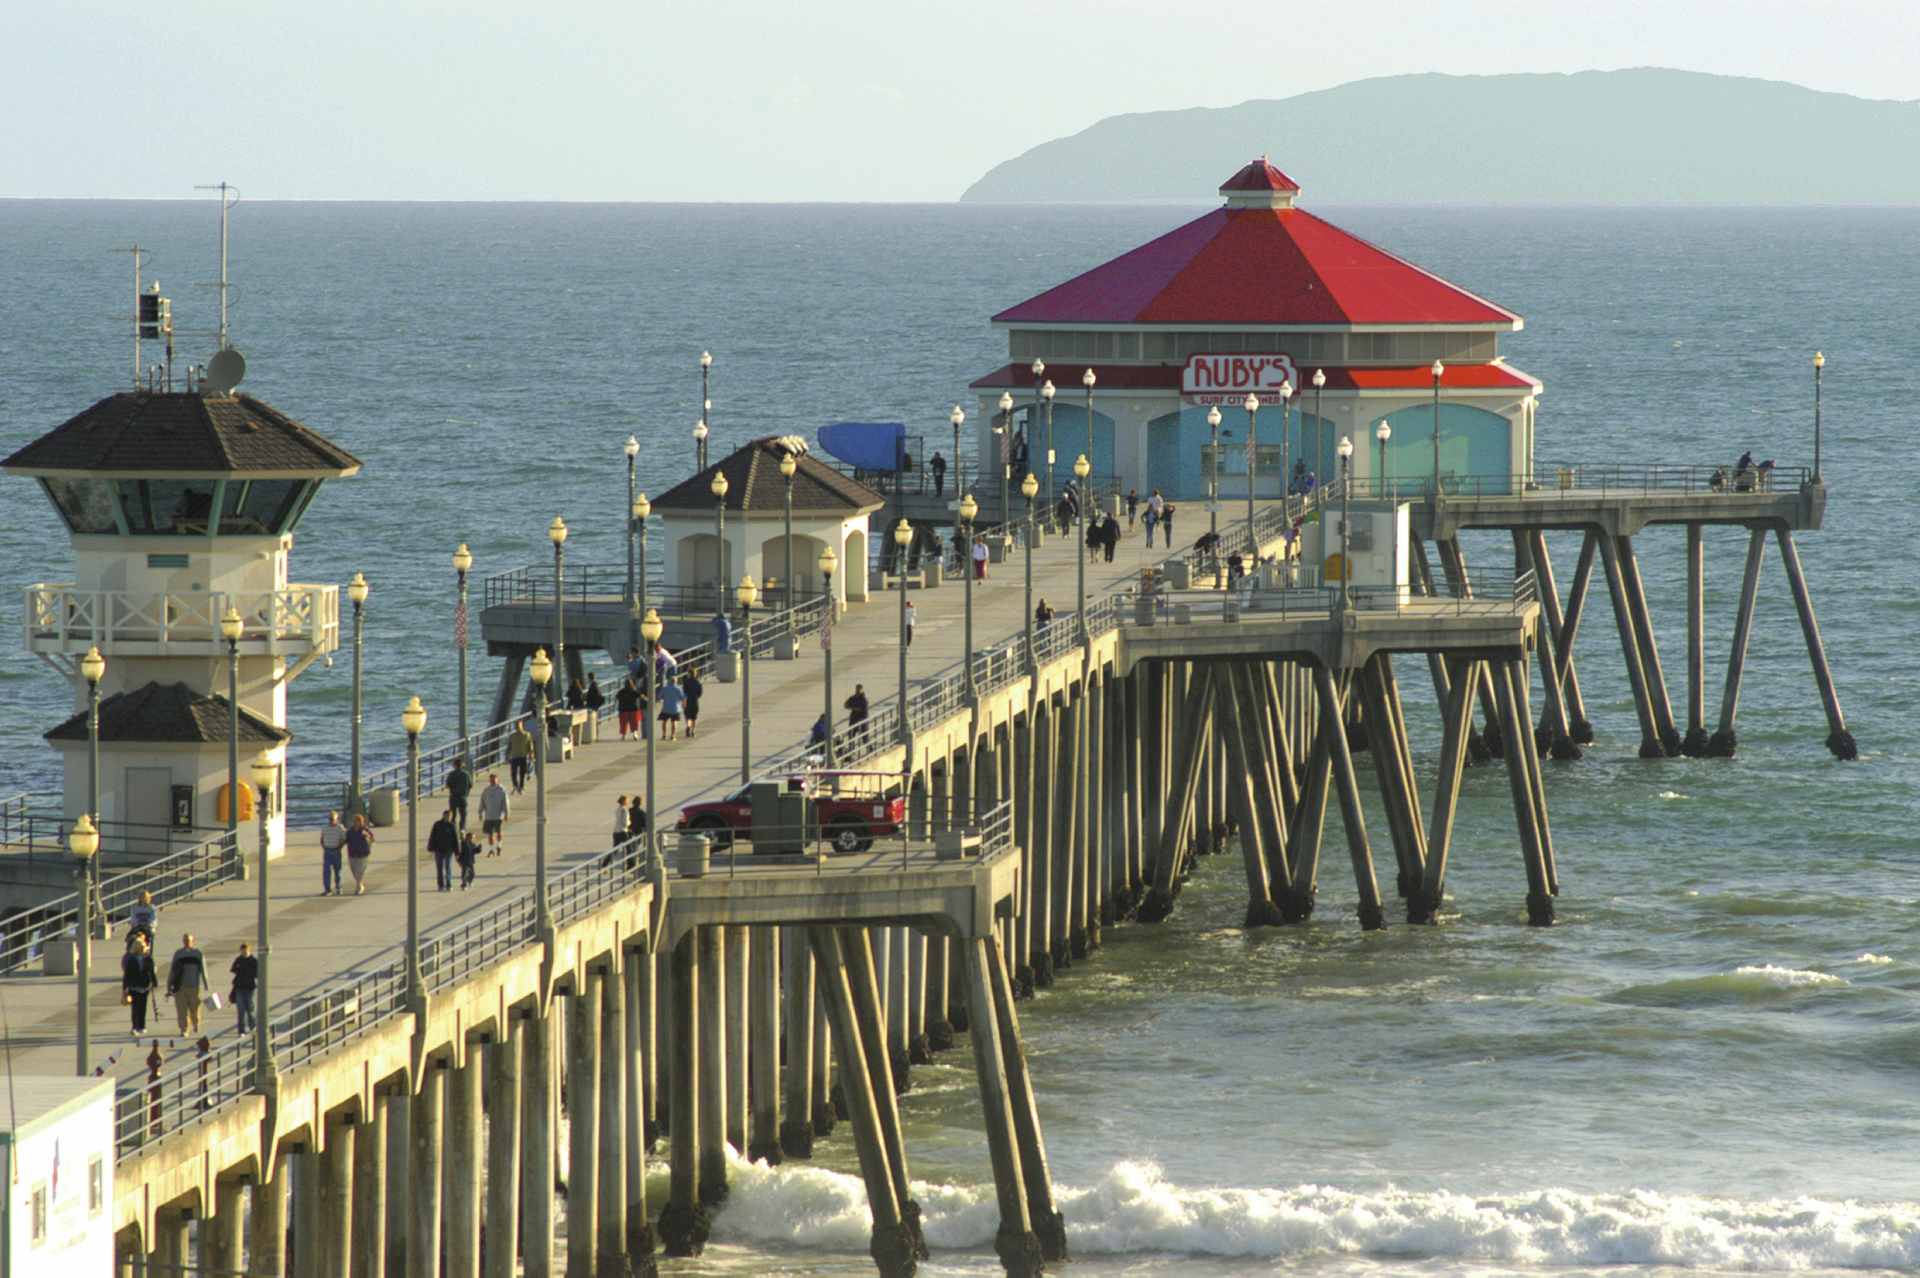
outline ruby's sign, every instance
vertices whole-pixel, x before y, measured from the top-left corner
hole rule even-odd
[[[1291,356],[1284,352],[1264,354],[1196,354],[1190,357],[1182,372],[1182,394],[1204,404],[1242,401],[1251,392],[1263,402],[1278,403],[1282,384],[1291,384],[1297,392],[1300,383]]]

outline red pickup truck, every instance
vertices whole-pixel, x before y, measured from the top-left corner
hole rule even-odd
[[[874,838],[894,835],[906,818],[905,797],[884,795],[884,781],[899,779],[892,774],[835,771],[797,774],[763,778],[755,785],[773,780],[787,790],[805,793],[816,809],[820,832],[835,852],[852,853],[867,850]],[[716,849],[729,847],[734,839],[753,840],[751,786],[741,786],[721,799],[684,807],[677,829],[708,834]]]

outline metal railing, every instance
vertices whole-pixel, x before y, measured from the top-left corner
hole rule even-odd
[[[115,920],[123,921],[141,891],[151,892],[154,904],[162,908],[239,877],[244,858],[224,830],[215,837],[122,874],[106,877],[99,886],[100,919],[110,928]],[[33,961],[46,940],[66,935],[77,923],[79,896],[75,891],[7,919],[0,945],[0,972],[13,971]]]
[[[241,643],[266,640],[278,644],[304,639],[309,648],[328,652],[339,646],[338,586],[298,584],[267,591],[243,592],[163,592],[81,591],[72,583],[43,583],[25,588],[24,627],[28,650],[57,649],[93,642],[110,651],[114,643],[225,645],[219,622],[230,607],[238,611],[245,627]]]
[[[115,1101],[115,1143],[123,1156],[255,1090],[255,1054],[251,1037],[231,1039],[155,1077],[122,1084]]]
[[[1749,495],[1795,491],[1811,479],[1811,469],[1801,466],[1775,466],[1771,462],[1743,469],[1734,464],[1638,464],[1542,461],[1529,472],[1498,475],[1441,475],[1440,491],[1448,497],[1550,497],[1559,493],[1690,493],[1706,495]],[[1364,499],[1424,500],[1431,495],[1434,484],[1431,474],[1353,480],[1353,496]]]

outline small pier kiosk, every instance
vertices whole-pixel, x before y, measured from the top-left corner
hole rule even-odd
[[[1323,482],[1335,477],[1339,438],[1354,440],[1354,478],[1404,477],[1413,493],[1437,466],[1442,476],[1508,476],[1528,470],[1540,382],[1503,362],[1499,334],[1521,329],[1522,317],[1296,207],[1301,187],[1262,157],[1222,184],[1223,207],[992,317],[1007,336],[1009,362],[971,383],[980,396],[978,456],[1000,457],[995,428],[1005,428],[1010,463],[1024,444],[1027,470],[1051,493],[1071,478],[1074,458],[1086,451],[1094,477],[1111,476],[1120,489],[1201,501],[1207,496],[1217,452],[1220,497],[1280,497],[1298,468]],[[1376,437],[1382,421],[1392,432],[1383,448]],[[1214,408],[1223,416],[1216,434],[1208,419]],[[1010,414],[1000,412],[1003,394],[1014,400]]]
[[[325,480],[357,473],[361,461],[261,400],[234,391],[241,365],[231,349],[212,363],[216,378],[188,391],[134,389],[105,398],[1,462],[6,473],[36,478],[70,534],[76,560],[74,581],[29,585],[24,596],[24,645],[73,683],[77,715],[45,734],[65,762],[65,816],[91,812],[102,831],[102,854],[147,857],[227,826],[231,786],[236,786],[238,821],[254,817],[250,766],[262,753],[284,770],[288,683],[338,645],[338,587],[289,582],[288,559],[294,532]],[[99,703],[97,775],[91,764],[89,652],[105,660],[96,680]],[[283,804],[268,795],[270,855],[278,855],[283,843]],[[237,715],[230,713],[229,688],[238,688]]]

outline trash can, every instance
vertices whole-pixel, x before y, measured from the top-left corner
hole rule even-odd
[[[1177,590],[1186,590],[1192,587],[1191,565],[1184,559],[1167,560],[1165,567],[1165,578],[1170,589]]]
[[[736,650],[717,654],[714,658],[714,676],[719,682],[730,683],[738,680],[740,655]]]
[[[367,795],[368,817],[371,824],[376,827],[391,827],[397,824],[400,794],[397,788],[384,788],[371,790]]]
[[[1148,626],[1155,624],[1156,614],[1156,600],[1151,597],[1141,597],[1135,600],[1135,625]]]
[[[1557,470],[1557,485],[1560,490],[1570,490],[1574,487],[1575,475],[1573,468],[1563,467]]]
[[[680,876],[686,878],[699,878],[706,874],[710,858],[710,841],[707,835],[698,833],[682,833],[677,846],[676,867]]]

